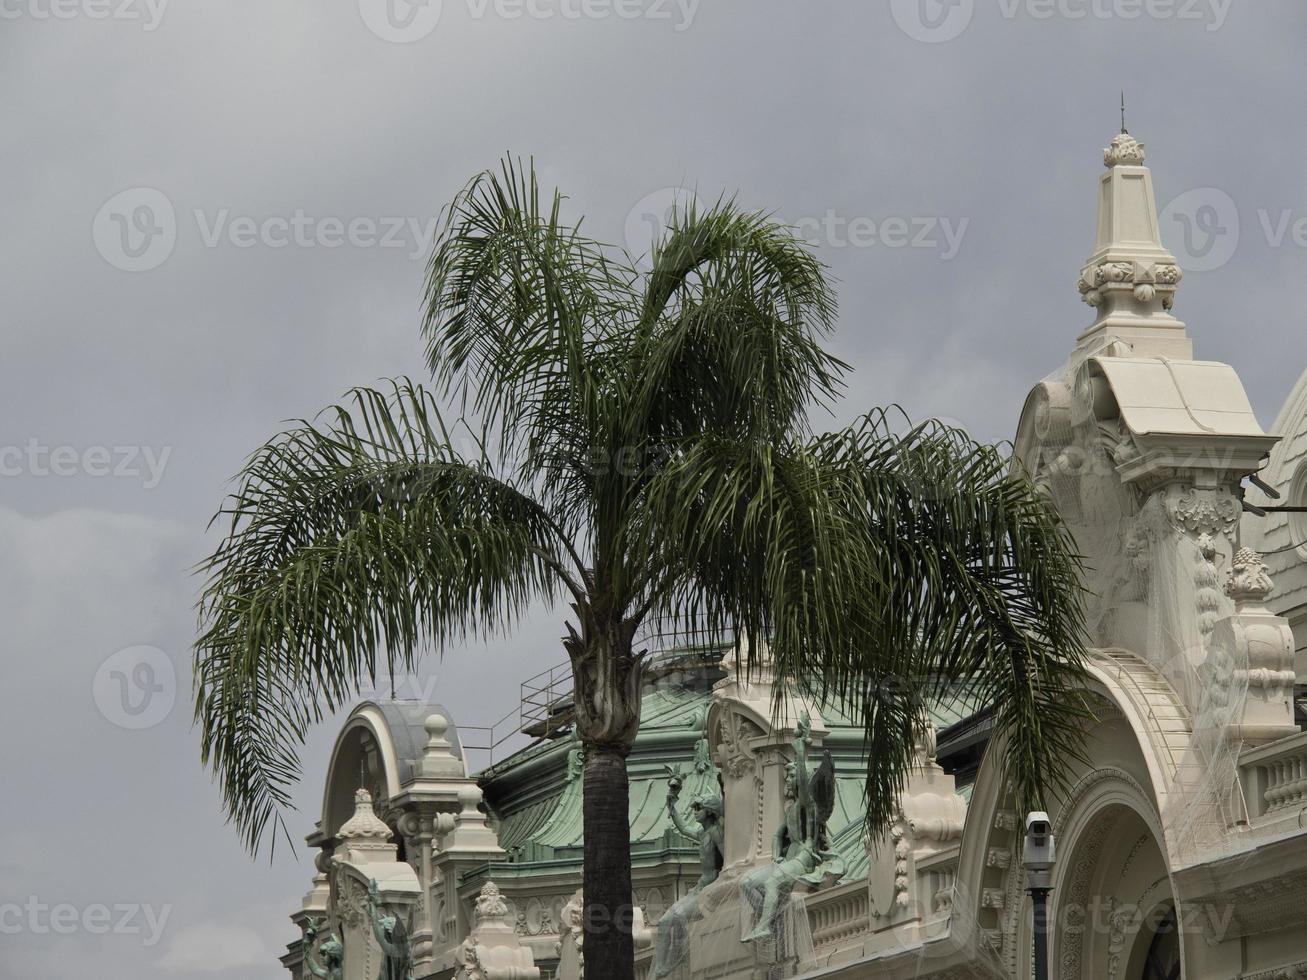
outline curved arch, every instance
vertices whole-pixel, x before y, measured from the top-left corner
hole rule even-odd
[[[353,813],[353,794],[359,784],[360,763],[366,753],[365,742],[370,739],[379,760],[385,798],[389,799],[398,794],[401,785],[398,759],[388,720],[376,702],[366,702],[356,707],[339,731],[332,750],[325,780],[320,829],[327,838],[333,837],[338,829]]]
[[[1147,772],[1152,805],[1160,814],[1164,810],[1181,762],[1190,750],[1192,728],[1187,709],[1166,678],[1151,664],[1131,652],[1117,649],[1091,650],[1087,666],[1092,681],[1090,689],[1118,709],[1135,735]]]
[[[339,731],[332,750],[325,783],[321,819],[321,833],[329,840],[336,830],[353,812],[353,795],[359,784],[360,766],[366,753],[370,783],[367,787],[373,794],[381,815],[385,801],[396,797],[414,778],[428,739],[425,723],[431,715],[440,714],[448,724],[444,734],[452,755],[466,766],[458,730],[450,713],[442,705],[416,699],[388,701],[364,701],[355,707]]]
[[[1162,907],[1175,907],[1176,900],[1170,881],[1170,868],[1162,842],[1160,820],[1145,787],[1122,769],[1103,769],[1090,771],[1068,795],[1065,812],[1058,821],[1060,859],[1054,875],[1052,915],[1053,929],[1053,955],[1063,976],[1099,980],[1132,980],[1140,955],[1150,914]]]
[[[1189,719],[1174,691],[1158,671],[1136,655],[1124,650],[1090,651],[1088,690],[1103,702],[1097,723],[1086,735],[1119,719],[1132,737],[1122,748],[1121,766],[1105,763],[1085,773],[1059,800],[1051,801],[1061,852],[1069,858],[1088,827],[1104,807],[1117,806],[1136,814],[1157,847],[1164,867],[1172,865],[1161,818],[1177,763],[1189,746]],[[1002,766],[1003,744],[997,739],[988,747],[972,791],[959,857],[957,878],[970,906],[966,916],[978,923],[982,935],[1013,972],[1024,954],[1029,955],[1029,934],[1022,926],[1024,879],[1020,864],[1022,822]]]

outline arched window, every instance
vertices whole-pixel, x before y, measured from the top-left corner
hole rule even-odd
[[[1151,939],[1146,956],[1141,980],[1179,980],[1181,972],[1179,937],[1175,910],[1173,906],[1158,924]]]

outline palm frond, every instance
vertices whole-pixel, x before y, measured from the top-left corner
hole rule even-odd
[[[406,382],[394,385],[389,393],[358,388],[347,405],[334,407],[319,424],[303,423],[269,442],[250,458],[227,505],[215,519],[226,522],[226,536],[201,567],[208,577],[200,601],[201,631],[196,650],[195,714],[202,731],[203,759],[218,775],[227,812],[253,850],[271,824],[280,825],[299,766],[295,751],[309,726],[348,701],[364,678],[413,668],[422,642],[436,646],[508,628],[532,600],[565,586],[580,590],[577,573],[549,518],[535,502],[498,477],[484,458],[462,459],[427,392]]]
[[[647,278],[636,359],[641,377],[630,418],[637,425],[668,439],[703,431],[736,438],[776,439],[807,426],[806,413],[811,404],[827,402],[841,389],[844,364],[824,350],[823,341],[834,325],[835,299],[824,270],[809,246],[788,229],[760,213],[744,213],[726,200],[707,210],[674,211],[668,232],[655,249],[653,268]]]
[[[1078,561],[1064,528],[1025,477],[1010,474],[1003,454],[933,422],[896,434],[883,412],[841,433],[779,444],[703,439],[687,444],[647,488],[643,533],[648,565],[668,570],[650,584],[652,613],[711,631],[733,626],[753,650],[766,638],[778,674],[819,700],[850,708],[864,719],[869,756],[867,802],[869,827],[881,827],[890,817],[911,763],[912,746],[931,699],[965,689],[975,704],[991,706],[1006,747],[1008,770],[1024,800],[1040,800],[1077,757],[1083,704],[1074,692],[1083,681],[1083,632]]]
[[[471,396],[471,408],[495,428],[510,453],[523,439],[531,449],[583,441],[598,410],[595,403],[607,352],[625,343],[633,305],[635,270],[563,219],[561,194],[542,195],[533,167],[505,158],[498,173],[485,171],[473,179],[445,212],[427,272],[424,330],[429,367],[446,391]]]
[[[1046,800],[1080,757],[1087,706],[1080,692],[1085,686],[1082,566],[1071,536],[1049,503],[999,449],[976,442],[962,432],[933,421],[895,433],[888,413],[876,413],[849,430],[817,439],[815,448],[844,490],[854,525],[879,573],[871,578],[870,603],[881,615],[867,621],[875,631],[870,643],[852,647],[849,659],[830,646],[802,665],[829,691],[867,701],[869,687],[890,678],[915,705],[962,688],[973,702],[992,710],[1008,773],[1023,804],[1032,807]],[[884,788],[900,789],[911,759],[911,744],[900,741],[900,754],[875,761],[886,766]],[[894,735],[880,730],[879,716],[902,735],[902,718],[868,710],[867,733],[871,745],[887,745]],[[893,798],[869,798],[869,820],[886,820]]]

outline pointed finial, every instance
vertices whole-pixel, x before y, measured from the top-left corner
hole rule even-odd
[[[1125,103],[1124,91],[1122,89],[1121,96],[1121,134],[1128,134],[1128,130],[1126,126]]]

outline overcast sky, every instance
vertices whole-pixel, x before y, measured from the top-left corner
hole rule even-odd
[[[1010,438],[1026,391],[1059,365],[1090,318],[1074,284],[1092,245],[1096,182],[1124,87],[1131,131],[1147,144],[1160,202],[1170,203],[1163,234],[1189,270],[1176,302],[1202,357],[1235,364],[1266,427],[1307,361],[1299,310],[1307,258],[1307,139],[1301,131],[1307,8],[1300,0],[643,0],[314,0],[0,0],[0,398],[0,622],[4,623],[0,719],[0,978],[273,978],[312,870],[307,854],[251,863],[220,816],[218,794],[201,768],[188,705],[196,581],[187,570],[206,550],[205,523],[244,456],[291,418],[314,413],[355,384],[422,370],[417,307],[431,219],[467,179],[507,150],[535,157],[544,181],[563,187],[595,236],[641,251],[678,186],[712,199],[724,190],[805,229],[840,282],[841,326],[833,345],[854,367],[840,420],[887,402],[963,424],[985,440]],[[522,634],[429,665],[435,691],[464,724],[489,723],[513,707],[521,678],[562,660],[557,615],[544,610]],[[312,829],[332,728],[324,725],[309,746],[296,837]]]

